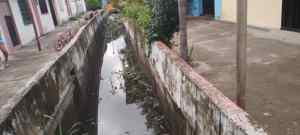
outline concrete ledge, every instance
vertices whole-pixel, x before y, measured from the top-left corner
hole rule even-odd
[[[155,79],[156,83],[161,86],[160,93],[164,95],[160,97],[166,98],[169,103],[168,105],[175,104],[178,110],[183,114],[186,121],[187,121],[187,125],[182,133],[187,135],[191,134],[208,135],[266,135],[267,133],[255,123],[248,114],[237,106],[209,82],[204,78],[195,72],[190,65],[189,65],[173,51],[164,44],[160,42],[152,43],[150,51],[143,47],[138,42],[142,37],[135,33],[134,27],[126,21],[125,26],[128,33],[128,37],[140,60],[149,67]],[[170,97],[172,101],[168,101],[168,97]],[[148,56],[144,55],[149,53],[149,57]],[[170,121],[171,124],[174,121]],[[185,124],[184,122],[179,124]]]
[[[80,120],[83,113],[87,114],[89,110],[88,106],[96,108],[97,104],[97,88],[99,85],[100,76],[99,69],[101,65],[101,57],[103,46],[99,46],[99,44],[103,44],[105,31],[103,26],[106,15],[104,17],[97,15],[90,20],[87,24],[80,28],[80,29],[71,41],[65,46],[63,50],[57,53],[54,59],[45,64],[42,69],[38,70],[35,74],[17,94],[10,98],[7,104],[1,107],[0,112],[0,134],[5,135],[27,135],[54,134],[58,124],[65,126],[67,130],[73,123]],[[66,124],[64,120],[69,118],[73,119],[70,123]],[[93,99],[94,105],[88,102]],[[72,112],[71,114],[65,115],[66,112]]]

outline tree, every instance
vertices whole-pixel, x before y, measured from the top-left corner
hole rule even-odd
[[[93,10],[98,9],[101,7],[101,2],[98,0],[86,0],[87,7],[89,10]]]
[[[149,34],[149,41],[152,42],[157,41],[161,41],[167,44],[170,48],[172,47],[170,41],[172,39],[173,35],[174,32],[178,31],[178,22],[179,24],[178,15],[178,4],[177,0],[146,0],[147,6],[148,4],[151,10],[152,8],[152,13],[151,22],[148,30]]]
[[[188,53],[187,32],[187,24],[186,20],[187,6],[187,1],[185,0],[178,0],[178,5],[179,9],[178,7],[179,13],[179,24],[180,40],[180,52],[181,56],[184,60],[188,60]]]

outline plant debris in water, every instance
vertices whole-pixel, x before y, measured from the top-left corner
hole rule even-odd
[[[142,114],[145,115],[147,121],[145,123],[147,127],[148,128],[153,130],[155,135],[169,135],[166,125],[168,125],[165,116],[162,114],[160,106],[159,100],[154,94],[153,88],[151,84],[151,80],[149,75],[144,71],[143,67],[137,65],[135,60],[133,58],[133,52],[128,48],[122,50],[122,52],[125,56],[123,60],[123,66],[124,68],[123,75],[125,82],[125,90],[127,99],[126,100],[127,104],[137,104],[141,109],[142,107]]]
[[[122,23],[120,18],[121,18],[120,14],[114,14],[110,15],[108,20],[107,21],[105,26],[106,26],[105,42],[106,44],[114,40],[115,40],[121,36],[124,32],[124,30],[123,23]]]

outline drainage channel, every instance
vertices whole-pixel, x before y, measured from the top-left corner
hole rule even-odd
[[[129,48],[126,47],[126,43],[123,37],[121,37],[107,44],[107,49],[104,56],[102,69],[101,70],[101,79],[99,91],[98,120],[98,135],[170,135],[165,127],[167,123],[159,108],[160,104],[158,99],[153,95],[151,82],[148,76],[133,58],[132,53]]]

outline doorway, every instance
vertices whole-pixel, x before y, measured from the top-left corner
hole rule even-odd
[[[188,11],[188,14],[191,16],[202,16],[203,14],[203,0],[188,0],[188,9],[187,7]]]
[[[216,0],[188,0],[188,14],[192,16],[214,16],[215,6],[214,1]]]
[[[214,16],[214,11],[215,9],[214,4],[215,6],[214,2],[215,4],[214,0],[203,0],[204,13],[204,15],[213,16]]]
[[[300,32],[300,7],[299,9],[300,1],[298,0],[283,0],[283,5],[282,10],[283,8],[282,19],[282,29],[287,30],[295,31]]]
[[[53,21],[55,26],[59,25],[58,24],[58,22],[55,10],[53,0],[48,0],[49,2],[50,9]]]
[[[4,17],[6,25],[8,29],[9,34],[13,45],[14,47],[20,44],[20,40],[18,35],[17,30],[15,26],[16,26],[14,20],[12,16],[6,16]]]

